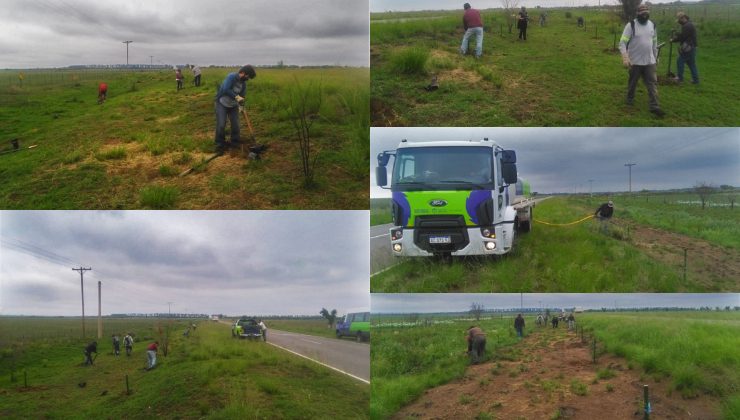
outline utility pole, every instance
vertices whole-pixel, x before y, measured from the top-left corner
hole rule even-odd
[[[97,337],[98,339],[102,339],[102,322],[101,295],[101,290],[102,286],[101,281],[98,281],[98,326],[97,331],[98,329]]]
[[[594,196],[592,194],[592,185],[594,180],[593,179],[589,179],[588,181],[590,185],[590,197]]]
[[[121,43],[125,43],[127,48],[127,59],[126,64],[128,67],[129,63],[129,44],[133,42],[134,41],[127,40],[129,41],[124,41]]]
[[[634,166],[637,164],[635,163],[627,163],[623,165],[629,168],[629,193],[631,194],[632,191],[631,186],[631,172],[632,166]]]
[[[168,317],[172,318],[171,317],[171,304],[174,302],[167,302],[168,304]]]
[[[79,268],[72,268],[72,270],[80,272],[81,286],[82,311],[82,331],[83,339],[85,336],[85,321],[84,300],[84,288],[83,281],[84,273],[85,271],[89,271],[93,270],[89,267],[87,268],[83,268],[82,266]]]

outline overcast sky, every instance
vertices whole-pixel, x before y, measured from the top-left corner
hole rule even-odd
[[[473,8],[479,9],[502,8],[502,0],[389,0],[370,0],[370,4],[371,12],[398,11],[433,10],[449,10],[462,9],[465,2],[470,3]],[[537,6],[546,7],[567,7],[607,5],[614,5],[618,4],[617,0],[520,0],[517,5],[529,8],[533,8]],[[668,3],[674,0],[659,0],[650,2],[654,4],[663,3]]]
[[[88,211],[1,211],[0,221],[0,314],[57,315],[80,315],[80,275],[71,269],[80,265],[93,268],[84,276],[86,315],[97,314],[97,280],[103,281],[102,305],[104,314],[136,312],[167,312],[170,301],[174,312],[267,315],[318,315],[321,308],[337,309],[339,313],[369,308],[369,252],[367,238],[369,216],[367,211],[163,211],[92,212]]]
[[[654,307],[675,307],[696,308],[704,306],[715,307],[740,306],[740,294],[724,293],[725,294],[636,293],[618,294],[614,293],[596,294],[566,294],[550,293],[520,294],[516,293],[484,294],[447,293],[427,294],[383,294],[373,293],[371,304],[372,313],[413,313],[458,312],[468,311],[472,303],[480,303],[486,310],[520,308],[563,308],[580,307],[584,309]]]
[[[202,65],[276,64],[281,59],[287,64],[310,65],[336,64],[369,67],[369,41],[368,0],[142,0],[3,0],[0,10],[0,68],[63,67],[76,64],[126,64],[126,40],[134,41],[129,46],[129,64],[175,64],[196,63]]]
[[[724,184],[740,186],[740,128],[371,128],[371,197],[390,197],[390,192],[375,186],[376,155],[381,151],[395,149],[402,138],[410,141],[433,140],[466,140],[488,138],[496,142],[504,148],[516,150],[518,175],[531,183],[532,190],[541,193],[566,192],[588,192],[590,187],[589,179],[593,180],[593,193],[627,191],[629,187],[629,173],[625,163],[637,163],[632,168],[632,191],[693,187],[698,182],[706,182],[718,186]]]

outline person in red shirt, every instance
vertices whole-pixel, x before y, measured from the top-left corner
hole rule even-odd
[[[150,370],[154,368],[156,363],[156,358],[158,347],[158,341],[154,341],[156,342],[150,344],[147,348],[147,357],[148,359],[147,370]]]
[[[177,68],[176,70],[176,74],[177,90],[178,91],[183,88],[183,82],[184,78],[181,69]]]
[[[465,11],[463,17],[463,26],[465,31],[460,50],[462,55],[467,55],[469,38],[474,34],[476,38],[476,44],[475,57],[480,58],[482,54],[483,44],[483,25],[480,12],[476,9],[472,9],[469,3],[465,3],[464,6]]]
[[[106,83],[102,82],[99,84],[98,95],[98,104],[101,104],[106,100],[108,87]]]

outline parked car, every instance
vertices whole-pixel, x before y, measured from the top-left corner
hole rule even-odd
[[[257,339],[261,339],[262,335],[261,330],[256,320],[249,318],[243,318],[236,321],[232,327],[232,337],[238,338]]]
[[[342,321],[336,324],[336,335],[338,339],[346,336],[356,338],[358,342],[370,340],[370,312],[359,312],[357,313],[350,313],[346,314]]]

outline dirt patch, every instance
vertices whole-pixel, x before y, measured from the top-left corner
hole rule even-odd
[[[384,126],[389,127],[403,125],[399,123],[401,118],[396,111],[391,108],[385,101],[377,98],[371,98],[370,103],[372,126]]]
[[[451,70],[439,72],[438,76],[438,83],[451,82],[461,82],[471,84],[475,84],[481,82],[482,78],[479,74],[473,71],[456,68]]]
[[[464,377],[447,384],[428,390],[418,399],[398,412],[393,418],[400,419],[416,418],[425,419],[473,419],[484,413],[499,419],[537,419],[558,418],[581,419],[640,419],[643,414],[643,385],[649,385],[653,419],[719,419],[719,400],[705,395],[694,399],[684,399],[676,392],[671,393],[667,380],[659,383],[641,378],[638,371],[629,369],[626,360],[605,355],[599,357],[595,365],[592,361],[589,346],[573,333],[548,327],[537,330],[511,349],[520,356],[501,359],[469,367]],[[611,379],[596,380],[598,370],[608,369],[615,374]]]
[[[687,277],[693,282],[703,286],[706,290],[737,291],[740,287],[740,253],[715,245],[703,240],[680,234],[640,225],[630,225],[629,230],[632,243],[652,258],[674,267],[682,274],[684,265],[684,250],[686,250],[687,270]],[[627,230],[627,225],[621,227]]]

